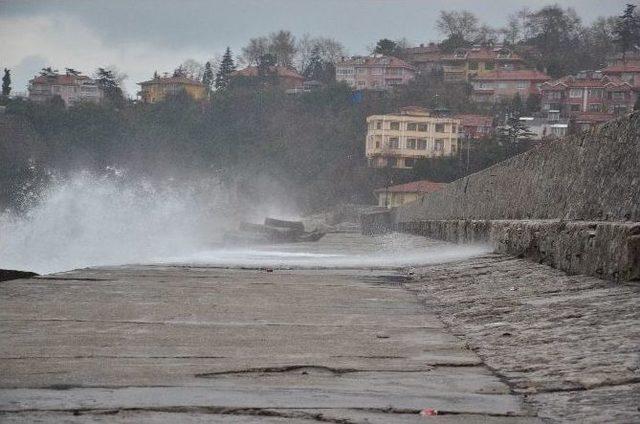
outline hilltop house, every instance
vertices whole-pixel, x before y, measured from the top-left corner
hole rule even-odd
[[[294,69],[289,67],[273,65],[266,69],[265,76],[271,76],[276,79],[278,86],[288,90],[291,89],[298,89],[302,88],[305,81],[305,78]],[[232,77],[251,78],[256,78],[260,76],[260,69],[256,66],[250,66],[232,73]]]
[[[55,96],[59,96],[64,102],[67,107],[80,102],[89,102],[96,103],[100,102],[103,96],[102,90],[98,86],[95,80],[86,76],[72,73],[60,74],[54,72],[37,76],[29,81],[28,92],[28,99],[35,102],[45,102],[50,100]]]
[[[402,60],[395,57],[377,54],[365,57],[354,57],[340,61],[336,65],[336,81],[341,81],[345,82],[354,89],[359,90],[385,90],[393,88],[394,86],[406,84],[416,76],[416,70],[413,66]]]
[[[541,85],[542,105],[542,111],[559,111],[560,116],[570,118],[582,129],[586,129],[600,123],[608,121],[616,116],[632,110],[637,97],[636,93],[630,83],[614,76],[604,74],[600,71],[584,71],[575,75],[571,75],[555,81],[546,82]]]
[[[137,83],[142,87],[138,94],[139,98],[146,103],[155,103],[163,100],[168,96],[174,96],[184,92],[196,100],[201,100],[206,98],[207,92],[205,85],[200,81],[183,76],[159,77],[157,76],[150,80]]]
[[[471,48],[461,48],[456,50],[451,54],[443,55],[440,60],[442,67],[445,81],[468,81],[474,77],[479,77],[498,71],[511,71],[525,69],[525,63],[523,59],[509,49],[504,47],[480,47],[476,46]]]
[[[537,70],[497,70],[472,77],[471,82],[473,89],[472,97],[474,101],[483,102],[496,102],[505,99],[511,98],[518,94],[524,99],[533,94],[538,94],[542,83],[551,80],[549,76]]]
[[[455,154],[458,148],[459,127],[461,123],[460,119],[447,117],[431,116],[431,113],[421,108],[410,107],[402,109],[400,113],[383,115],[373,115],[366,118],[368,129],[366,139],[366,155],[371,167],[412,168],[418,159],[439,156],[447,156]]]

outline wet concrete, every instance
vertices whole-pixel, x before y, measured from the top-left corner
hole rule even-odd
[[[140,265],[80,270],[42,277],[0,283],[0,421],[14,423],[37,422],[195,423],[206,422],[270,423],[321,422],[350,423],[418,423],[422,422],[463,423],[539,423],[523,402],[458,336],[453,336],[437,316],[420,302],[417,295],[401,286],[405,274],[395,270],[347,269],[276,269],[271,272],[255,269],[232,269],[186,266]],[[418,411],[435,407],[442,415],[422,418]]]

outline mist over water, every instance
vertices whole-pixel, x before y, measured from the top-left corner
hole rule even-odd
[[[358,234],[329,234],[319,242],[247,247],[222,246],[220,242],[224,232],[235,227],[242,220],[261,222],[265,216],[296,218],[296,211],[272,195],[271,202],[252,202],[239,198],[234,191],[223,187],[216,179],[208,178],[185,181],[168,180],[154,183],[144,179],[129,178],[118,170],[104,175],[81,172],[66,178],[54,178],[46,188],[35,195],[31,192],[32,204],[24,214],[6,213],[0,214],[0,268],[26,270],[44,274],[91,266],[143,263],[170,264],[180,263],[212,266],[340,268],[365,267],[398,267],[450,261],[487,253],[485,246],[448,246],[420,237],[398,234],[375,237],[365,237]]]

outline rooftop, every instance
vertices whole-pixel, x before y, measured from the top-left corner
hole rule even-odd
[[[36,84],[44,84],[67,85],[73,85],[89,83],[95,82],[89,77],[84,75],[64,74],[50,74],[48,75],[40,75],[32,79],[29,83]]]
[[[276,74],[277,76],[282,77],[294,78],[297,79],[304,80],[304,77],[295,70],[291,68],[283,66],[270,66],[269,71]],[[233,74],[234,76],[255,77],[259,75],[259,70],[257,66],[249,66],[245,68],[234,72]]]
[[[472,77],[475,80],[490,81],[514,81],[518,80],[533,81],[549,81],[551,78],[544,73],[537,70],[498,70]]]
[[[377,55],[365,56],[355,56],[351,58],[347,58],[337,63],[337,66],[359,66],[366,67],[377,66],[400,67],[411,69],[415,69],[413,66],[401,59],[391,56],[387,56],[376,54]]]
[[[461,126],[493,126],[493,117],[489,116],[473,114],[458,114],[453,117],[461,120]]]
[[[435,192],[441,190],[445,183],[440,183],[434,182],[427,180],[421,180],[398,185],[396,185],[384,188],[379,188],[374,191],[376,193],[386,192],[405,193],[430,193]]]
[[[198,86],[204,85],[200,81],[186,77],[182,76],[172,76],[170,77],[160,77],[152,79],[147,81],[139,82],[138,85],[164,84],[177,84],[196,85],[200,85]]]

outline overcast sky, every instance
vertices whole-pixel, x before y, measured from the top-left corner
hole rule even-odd
[[[501,26],[510,14],[526,6],[534,10],[544,5],[557,3],[564,7],[573,7],[586,23],[600,16],[618,15],[630,0],[576,0],[556,1],[532,0],[218,0],[0,0],[0,66],[12,69],[15,91],[24,92],[28,80],[43,66],[52,66],[61,70],[70,66],[90,75],[99,66],[114,65],[129,76],[125,83],[128,92],[135,95],[136,83],[151,77],[154,71],[171,71],[189,57],[202,62],[221,54],[227,45],[237,54],[249,38],[266,34],[279,29],[288,29],[297,36],[305,34],[329,36],[343,42],[349,54],[366,54],[368,47],[381,38],[397,39],[404,37],[416,44],[437,40],[441,37],[434,28],[439,10],[466,9],[476,14],[482,22],[495,26]]]

